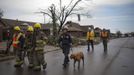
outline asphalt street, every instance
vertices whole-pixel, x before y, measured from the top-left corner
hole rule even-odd
[[[24,65],[20,68],[16,68],[13,66],[15,62],[15,60],[10,60],[2,62],[0,62],[0,75],[134,75],[134,38],[120,38],[118,39],[114,39],[109,41],[108,46],[108,52],[106,55],[103,51],[103,48],[102,43],[95,45],[95,47],[94,52],[90,51],[91,52],[87,52],[87,46],[82,46],[74,47],[73,49],[73,53],[80,51],[82,51],[84,54],[85,60],[84,67],[81,62],[81,64],[80,69],[77,69],[77,65],[76,63],[76,67],[74,70],[73,64],[73,60],[70,60],[70,62],[67,68],[63,68],[63,63],[64,55],[63,55],[61,50],[50,52],[45,54],[45,58],[48,64],[46,70],[42,70],[38,72],[36,72],[32,70],[27,68],[28,64],[27,58],[26,57]],[[70,54],[72,53],[71,51]]]

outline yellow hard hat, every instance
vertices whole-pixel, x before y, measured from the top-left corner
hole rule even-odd
[[[40,23],[36,23],[34,26],[34,28],[41,28],[41,24]]]
[[[34,30],[32,26],[28,26],[27,32],[28,31],[33,32]]]
[[[15,30],[20,31],[20,27],[19,26],[15,26],[14,29]]]

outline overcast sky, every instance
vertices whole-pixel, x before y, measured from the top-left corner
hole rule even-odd
[[[83,7],[81,8],[85,8],[77,13],[88,12],[90,11],[90,13],[92,16],[92,18],[88,18],[85,16],[81,16],[81,21],[79,22],[77,21],[77,17],[75,16],[71,16],[67,19],[72,21],[80,23],[82,25],[89,25],[91,24],[95,26],[96,27],[106,28],[111,29],[112,32],[114,32],[118,30],[121,30],[123,32],[127,32],[134,31],[134,0],[91,0],[82,0],[77,6],[76,8]],[[17,19],[27,21],[39,22],[43,23],[44,21],[42,14],[33,13],[39,11],[41,9],[47,9],[52,3],[58,6],[59,4],[59,0],[0,0],[0,8],[4,11],[4,14],[3,18],[13,19]],[[62,0],[63,5],[65,5],[69,4],[70,0]],[[46,23],[51,21],[52,20],[48,17],[45,18],[46,22]],[[76,0],[72,1],[75,2]]]

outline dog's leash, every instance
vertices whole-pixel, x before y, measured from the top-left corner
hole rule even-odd
[[[70,49],[73,54],[73,49],[71,45]]]

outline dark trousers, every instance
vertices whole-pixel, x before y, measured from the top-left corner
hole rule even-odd
[[[62,45],[62,48],[64,56],[64,61],[63,65],[64,65],[68,64],[69,60],[69,55],[70,49],[70,45]]]
[[[103,42],[104,52],[107,52],[107,39],[103,39]]]
[[[88,43],[88,49],[86,50],[90,51],[90,44],[92,48],[93,51],[94,49],[94,44],[93,40],[88,40],[87,45]]]

